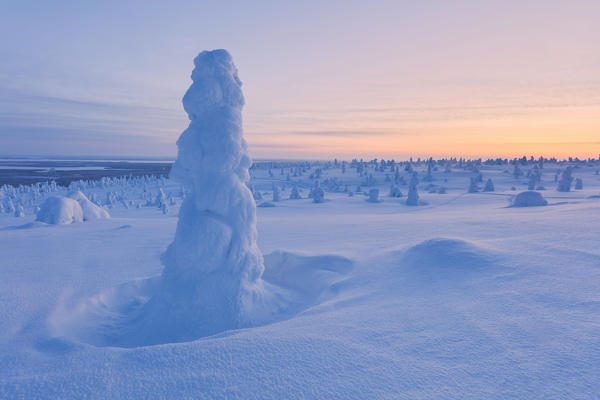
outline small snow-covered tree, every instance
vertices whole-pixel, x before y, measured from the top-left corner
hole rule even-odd
[[[380,201],[379,198],[379,189],[374,188],[369,190],[369,197],[366,201],[376,203]]]
[[[468,193],[475,193],[479,191],[479,187],[477,183],[477,179],[475,177],[471,177],[470,180],[469,188],[468,189]]]
[[[571,184],[573,180],[572,175],[572,169],[570,166],[563,170],[559,181],[558,182],[557,191],[562,192],[570,192],[571,188]]]
[[[575,183],[575,184],[574,188],[577,190],[582,190],[583,188],[583,182],[581,178],[576,178]]]
[[[272,195],[272,201],[275,202],[279,202],[280,200],[280,190],[278,186],[274,184],[273,186]]]
[[[487,180],[483,190],[485,192],[492,192],[495,190],[494,185],[491,178],[487,178],[489,179]]]
[[[323,203],[325,200],[325,194],[318,181],[317,181],[314,188],[312,189],[312,193],[313,203]]]
[[[301,198],[300,194],[299,193],[298,189],[296,185],[295,184],[291,190],[289,198],[291,200],[296,200]]]
[[[393,184],[390,187],[390,191],[389,196],[392,197],[402,197],[402,194],[399,187],[397,185]]]
[[[418,204],[419,198],[417,186],[418,184],[418,180],[415,172],[413,175],[409,184],[409,189],[406,202],[406,205],[413,206],[417,206]]]
[[[18,205],[16,208],[14,215],[16,217],[24,217],[25,215],[24,211],[24,207],[22,205]]]
[[[516,179],[520,178],[523,174],[523,173],[517,164],[514,165],[513,174],[514,178]]]

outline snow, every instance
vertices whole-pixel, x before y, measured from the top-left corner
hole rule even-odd
[[[10,368],[0,368],[0,398],[322,398],[593,398],[600,390],[600,346],[597,340],[597,322],[600,315],[598,292],[600,253],[597,248],[600,182],[593,168],[580,167],[576,173],[588,182],[582,191],[562,193],[551,187],[544,194],[553,207],[505,208],[512,185],[526,190],[528,180],[502,173],[506,166],[485,166],[480,169],[485,179],[493,178],[495,192],[466,194],[470,172],[454,166],[451,173],[433,172],[434,181],[447,188],[447,194],[423,193],[428,206],[408,207],[401,198],[389,198],[373,207],[362,193],[349,198],[345,192],[327,192],[328,201],[316,206],[311,199],[287,200],[291,186],[276,207],[257,209],[258,244],[264,255],[264,282],[280,288],[280,293],[293,306],[270,323],[179,342],[145,346],[133,342],[127,347],[107,346],[106,337],[91,329],[109,312],[146,301],[157,292],[163,267],[159,258],[175,235],[178,214],[163,215],[154,205],[126,208],[116,201],[109,219],[70,225],[31,225],[23,229],[6,229],[35,219],[30,211],[21,219],[7,213],[0,215],[0,244],[2,251],[0,291],[0,358]],[[144,186],[154,199],[162,187],[168,198],[182,193],[176,181],[147,180],[118,182],[81,190],[89,197],[105,198],[108,191],[138,202]],[[323,168],[322,181],[336,176],[354,188],[362,178],[348,165],[344,175],[339,168]],[[268,178],[268,169],[254,168],[251,179],[256,190],[269,190],[279,177]],[[311,188],[314,182],[305,174],[294,179],[298,188]],[[383,191],[389,188],[381,172],[373,173]],[[546,162],[544,177],[563,167]],[[27,201],[28,191],[11,197],[15,204]],[[424,177],[427,166],[412,165]]]
[[[60,225],[65,224],[69,224],[77,222],[83,222],[83,212],[79,203],[74,199],[58,196],[47,198],[47,200],[41,205],[39,212],[38,210],[36,221]]]

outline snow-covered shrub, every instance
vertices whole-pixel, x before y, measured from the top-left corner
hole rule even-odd
[[[59,196],[54,196],[46,199],[44,203],[40,206],[40,209],[37,214],[36,220],[42,222],[59,225],[66,224],[83,221],[83,211],[80,205],[77,201],[70,198]]]
[[[68,197],[72,199],[77,201],[81,207],[83,214],[83,220],[86,221],[110,218],[109,213],[104,209],[95,204],[88,199],[81,191],[69,193]]]
[[[512,207],[526,207],[541,206],[545,206],[549,203],[544,198],[541,193],[533,191],[526,191],[518,194],[513,200]]]
[[[402,193],[397,185],[393,184],[390,187],[390,191],[389,196],[399,198],[397,197],[402,197]]]
[[[375,203],[380,202],[379,197],[379,190],[375,188],[369,190],[369,196],[367,200],[369,202]]]

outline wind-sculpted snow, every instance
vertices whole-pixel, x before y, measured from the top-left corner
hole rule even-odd
[[[415,276],[446,280],[455,278],[459,279],[466,276],[483,272],[489,272],[498,267],[499,256],[466,241],[458,239],[442,238],[434,238],[415,245],[404,252],[401,261],[402,268]]]
[[[63,297],[50,316],[48,321],[52,336],[69,338],[71,340],[102,346],[136,347],[152,344],[165,343],[174,339],[170,336],[164,337],[166,331],[158,326],[151,330],[141,331],[137,324],[146,317],[144,313],[148,305],[163,289],[161,276],[132,281],[104,291],[88,299]],[[252,326],[258,326],[287,319],[335,294],[332,287],[347,276],[353,268],[353,262],[347,258],[334,255],[312,256],[300,255],[282,251],[277,251],[265,256],[265,270],[263,283],[273,298],[277,300],[278,309],[255,310],[255,315],[260,316],[260,322]],[[196,325],[197,321],[178,321],[178,329]],[[181,336],[179,341],[192,340],[201,337],[195,335]],[[183,301],[186,295],[184,286],[181,291]],[[177,309],[162,311],[176,313],[181,311]],[[169,318],[166,314],[162,314],[161,318]]]

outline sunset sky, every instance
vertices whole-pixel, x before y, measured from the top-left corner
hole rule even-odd
[[[175,156],[175,141],[188,122],[180,101],[190,83],[193,56],[204,49],[227,48],[235,59],[246,97],[244,112],[245,135],[254,158],[383,157],[401,159],[410,156],[511,156],[529,155],[597,157],[600,152],[600,1],[517,1],[249,1],[229,2],[97,1],[22,1],[3,1],[0,16],[0,155],[68,155]]]

